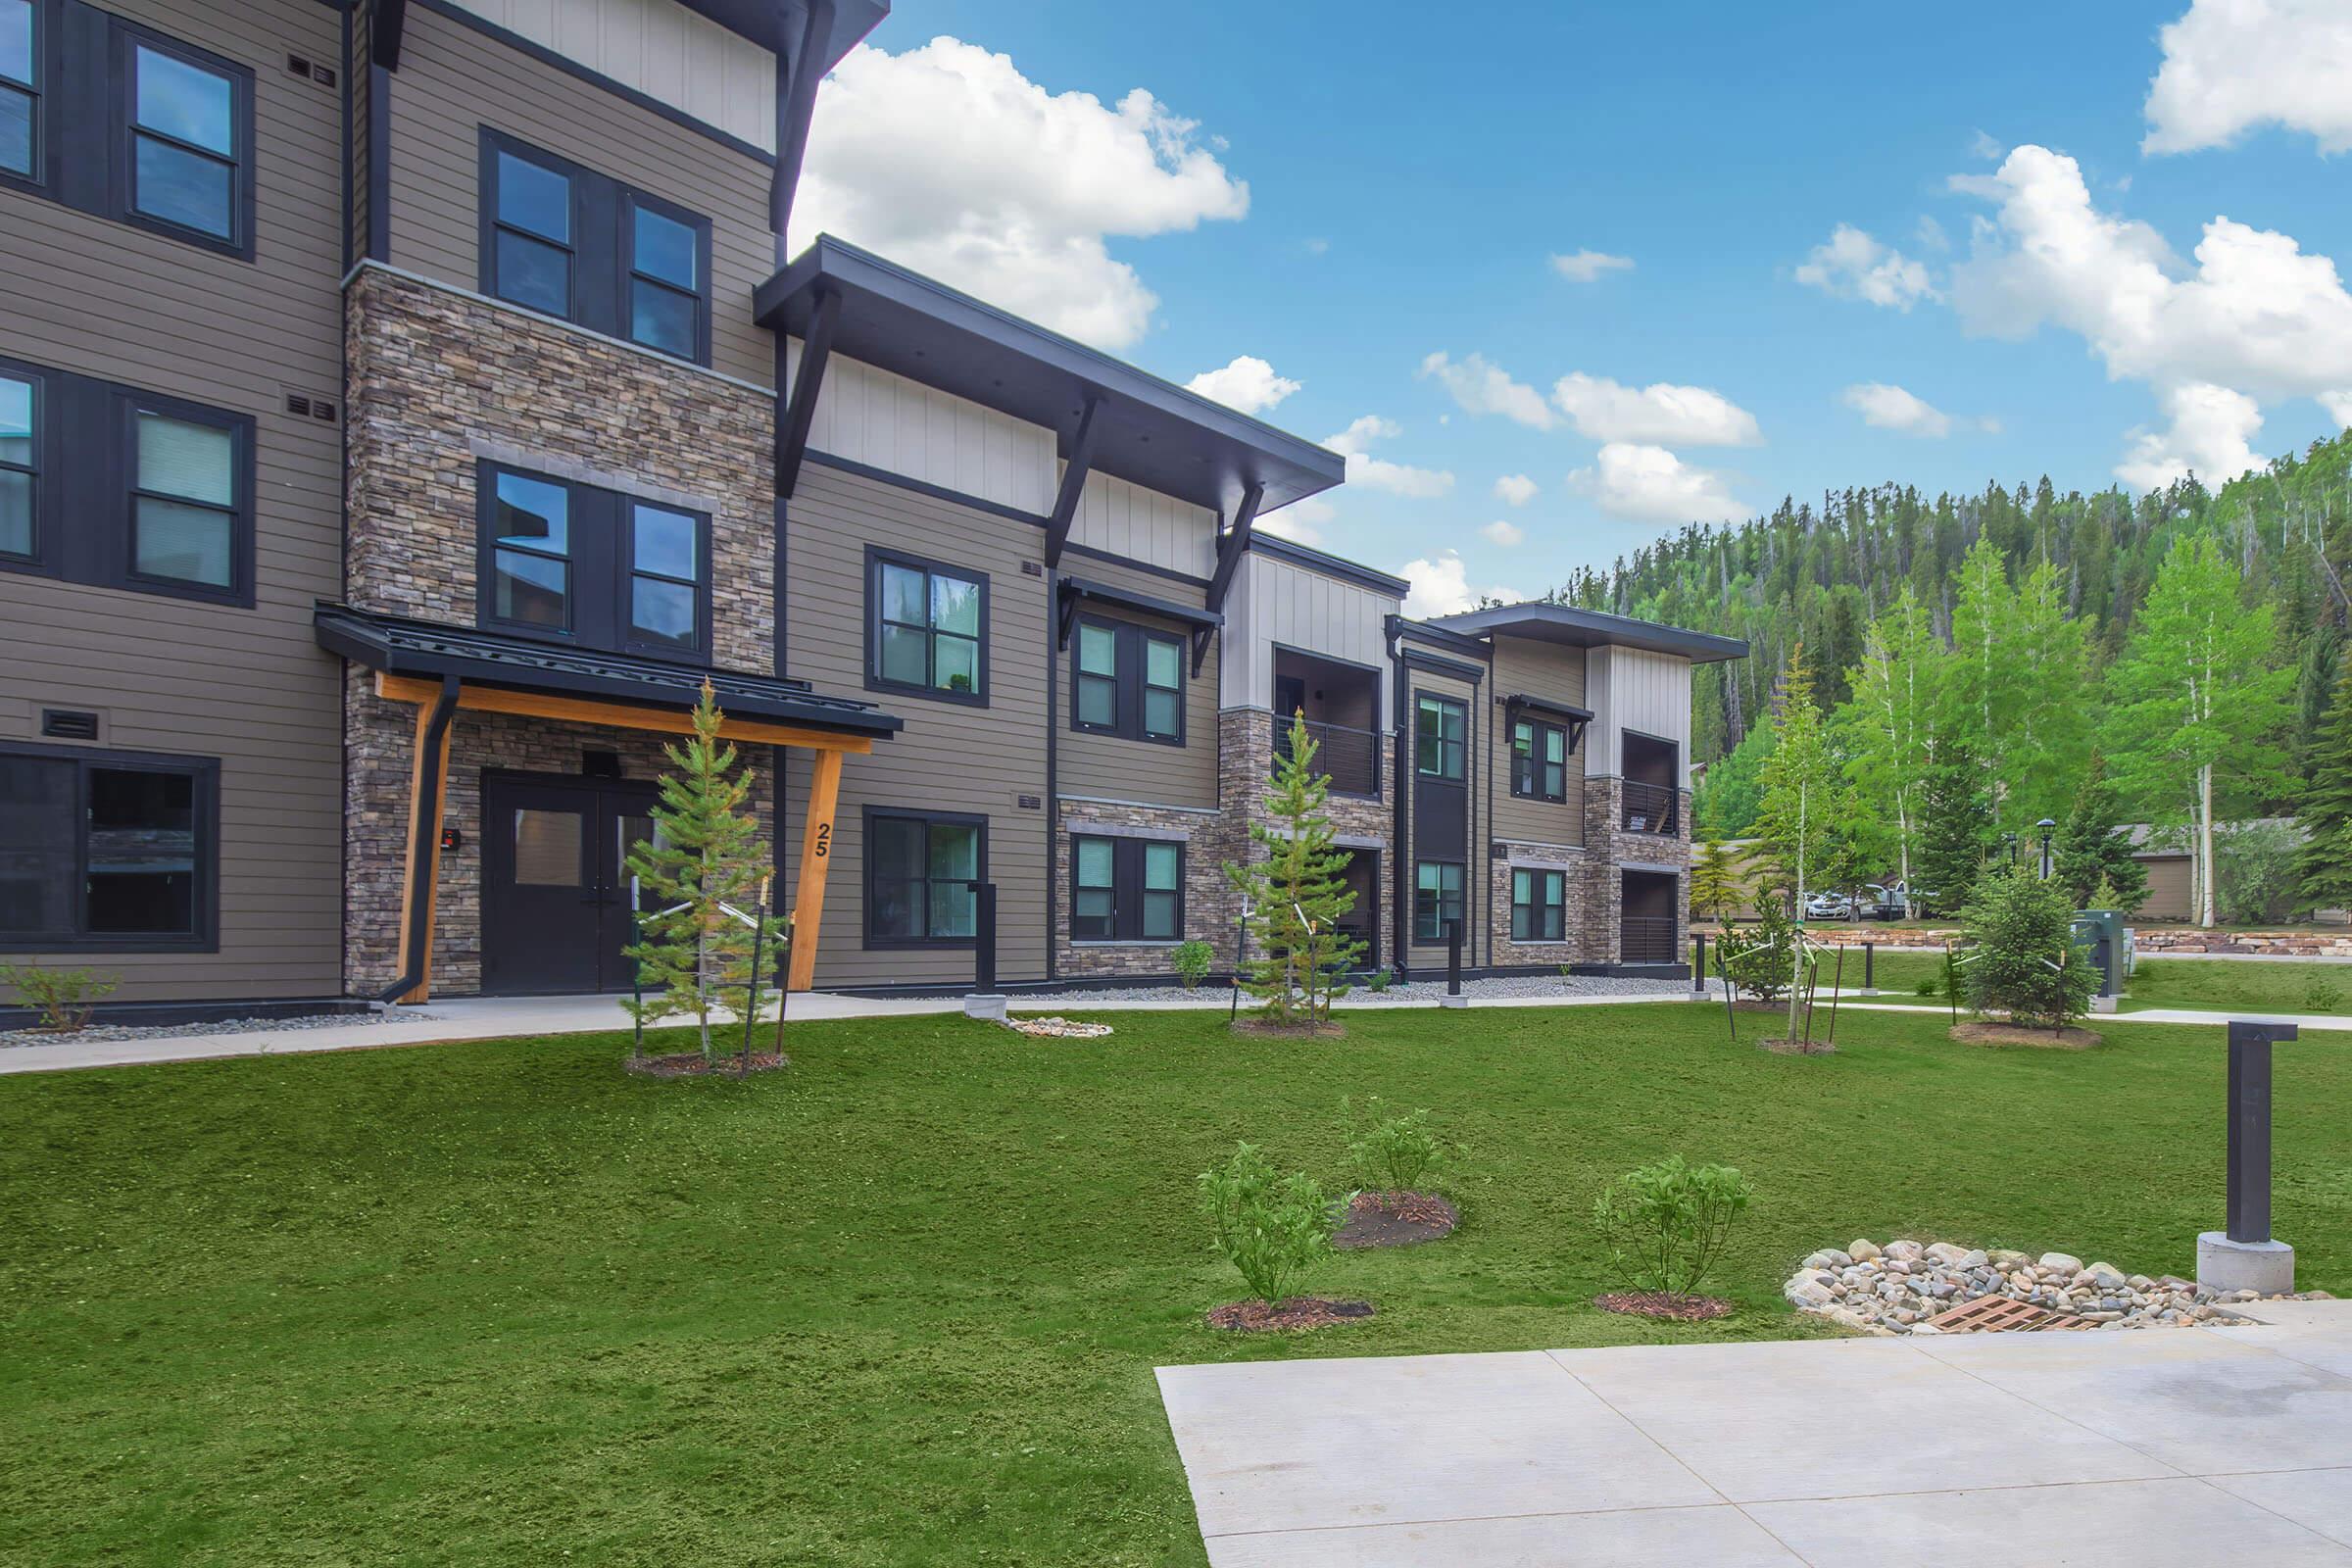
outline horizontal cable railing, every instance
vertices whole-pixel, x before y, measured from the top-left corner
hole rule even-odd
[[[1624,916],[1621,921],[1621,963],[1670,963],[1678,960],[1677,922],[1674,917]]]
[[[1679,794],[1674,788],[1627,779],[1622,786],[1622,822],[1625,831],[1672,836],[1678,832]]]
[[[1308,720],[1304,728],[1315,745],[1314,769],[1330,776],[1332,792],[1345,795],[1375,796],[1380,793],[1382,737],[1381,733]],[[1292,719],[1269,715],[1273,741],[1273,758],[1275,766],[1288,759],[1291,749]]]

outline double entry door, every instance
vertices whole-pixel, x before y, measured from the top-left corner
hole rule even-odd
[[[652,811],[658,788],[648,781],[486,772],[483,787],[482,991],[487,994],[616,993],[630,988],[633,966],[622,951],[633,941],[627,853],[656,834]]]

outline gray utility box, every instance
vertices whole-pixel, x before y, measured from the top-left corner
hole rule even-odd
[[[2130,933],[2123,924],[2124,912],[2119,910],[2082,910],[2075,914],[2072,924],[2072,936],[2076,945],[2086,950],[2102,976],[2098,996],[2111,999],[2120,996],[2130,972]]]

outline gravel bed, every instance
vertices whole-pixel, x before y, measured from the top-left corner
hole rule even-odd
[[[1463,996],[1472,1000],[1542,999],[1592,996],[1687,996],[1690,988],[1687,979],[1580,976],[1564,979],[1556,974],[1491,977],[1463,981]],[[1044,994],[1013,994],[1008,1003],[1013,1009],[1030,1013],[1046,1007],[1081,1013],[1094,1006],[1187,1002],[1202,1005],[1228,1006],[1232,996],[1226,985],[1205,983],[1192,992],[1176,986],[1110,988]],[[1442,979],[1392,985],[1376,996],[1360,984],[1341,1001],[1343,1006],[1358,1001],[1384,1000],[1427,1004],[1447,994],[1446,982]]]
[[[93,1025],[68,1036],[36,1030],[0,1031],[0,1048],[84,1043],[116,1043],[256,1032],[294,1032],[338,1026],[433,1021],[435,1014],[406,1010],[311,1014],[276,1017],[234,1019],[154,1026]]]

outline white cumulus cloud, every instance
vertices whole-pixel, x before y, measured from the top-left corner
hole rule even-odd
[[[1539,493],[1540,485],[1526,474],[1509,474],[1498,477],[1494,482],[1493,492],[1495,497],[1513,507],[1523,507]]]
[[[1438,379],[1465,412],[1481,415],[1495,414],[1536,429],[1550,430],[1557,420],[1537,389],[1516,381],[1502,368],[1474,352],[1457,363],[1442,350],[1428,355],[1419,367],[1418,375]]]
[[[1593,466],[1573,470],[1568,476],[1570,487],[1590,497],[1603,512],[1632,520],[1657,524],[1735,521],[1747,512],[1731,494],[1723,475],[1683,463],[1673,452],[1656,445],[1610,441],[1599,449]]]
[[[2250,446],[2264,419],[2259,406],[2253,399],[2229,388],[2192,382],[2167,390],[2162,400],[2171,424],[2163,430],[2133,430],[2132,449],[2114,471],[2127,484],[2141,490],[2155,489],[2191,471],[2213,485],[2268,465]]]
[[[1258,517],[1252,527],[1305,546],[1319,546],[1325,541],[1322,527],[1336,516],[1337,509],[1329,502],[1319,497],[1306,497]]]
[[[1052,92],[1025,77],[1008,58],[944,35],[897,56],[867,45],[855,48],[821,86],[791,227],[793,249],[827,231],[1074,337],[1114,350],[1135,343],[1146,332],[1157,301],[1131,266],[1110,256],[1106,241],[1192,229],[1204,220],[1241,219],[1249,209],[1249,190],[1196,135],[1198,128],[1138,86],[1109,106],[1086,91]]]
[[[1555,382],[1552,398],[1580,434],[1600,441],[1681,445],[1754,446],[1762,442],[1755,416],[1712,389],[1659,382],[1639,388],[1574,371]]]
[[[2339,0],[2194,0],[2187,12],[2159,31],[2164,57],[2144,104],[2148,130],[2141,149],[2150,154],[2181,153],[2231,144],[2251,129],[2271,124],[2310,134],[2325,155],[2352,151],[2352,10]]]
[[[1221,368],[1198,374],[1186,383],[1187,389],[1252,416],[1272,408],[1300,389],[1302,382],[1277,374],[1267,360],[1244,354]]]
[[[1378,415],[1365,415],[1354,420],[1344,430],[1327,438],[1322,445],[1346,458],[1346,481],[1402,496],[1423,499],[1446,495],[1455,482],[1451,471],[1411,466],[1373,456],[1368,449],[1372,443],[1401,435],[1401,426]]]
[[[1478,592],[1469,586],[1465,562],[1455,551],[1447,550],[1433,558],[1416,559],[1399,567],[1396,573],[1411,585],[1402,612],[1415,619],[1458,613],[1476,609],[1482,597],[1506,603],[1519,603],[1523,597],[1510,588],[1495,586]]]
[[[1484,525],[1479,530],[1482,537],[1498,546],[1506,548],[1514,547],[1524,542],[1526,535],[1524,529],[1507,520],[1498,518]]]
[[[1798,282],[1819,288],[1835,297],[1859,299],[1876,306],[1888,307],[1907,313],[1917,302],[1941,298],[1926,267],[1855,226],[1841,222],[1835,227],[1830,240],[1815,248],[1793,273]]]
[[[1611,271],[1632,270],[1636,264],[1630,257],[1585,249],[1572,253],[1554,253],[1549,258],[1550,267],[1560,275],[1573,282],[1592,283]]]
[[[1911,435],[1934,438],[1947,437],[1954,425],[1951,417],[1902,387],[1886,383],[1873,382],[1850,385],[1842,392],[1842,401],[1861,415],[1866,424]]]

